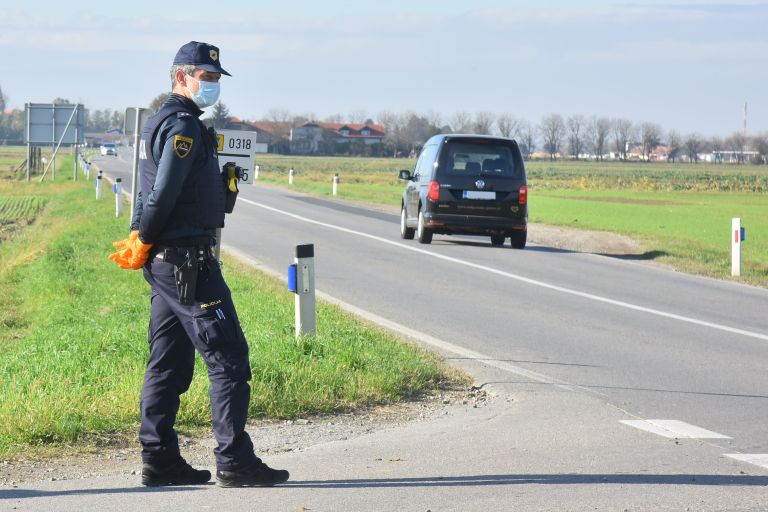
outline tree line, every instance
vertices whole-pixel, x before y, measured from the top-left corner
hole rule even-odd
[[[20,143],[24,139],[25,119],[23,110],[14,110],[5,114],[7,99],[0,87],[0,142],[9,141]],[[112,130],[122,132],[124,123],[124,112],[107,108],[102,110],[98,109],[92,110],[85,108],[86,132],[104,133]],[[58,97],[51,100],[52,104],[72,104],[68,99]]]
[[[330,153],[369,156],[414,156],[431,136],[442,133],[469,133],[501,136],[516,139],[525,157],[530,158],[535,154],[543,154],[552,159],[587,159],[602,160],[607,157],[628,160],[632,154],[651,161],[657,148],[665,146],[663,157],[670,161],[698,162],[703,154],[728,151],[741,163],[768,164],[768,132],[749,136],[742,131],[735,131],[726,137],[708,137],[696,132],[683,134],[673,130],[665,131],[659,124],[651,122],[636,123],[628,119],[596,116],[548,114],[535,123],[508,112],[479,111],[474,113],[459,111],[447,117],[433,111],[422,113],[384,111],[373,117],[363,110],[351,111],[347,115],[335,114],[320,119],[311,112],[295,114],[286,109],[272,107],[260,121],[267,121],[273,127],[271,149],[282,154],[290,151],[290,130],[309,121],[320,121],[332,123],[379,124],[385,128],[386,136],[381,144],[352,143],[328,145]],[[123,131],[124,111],[108,109],[86,110],[87,132]],[[7,101],[0,87],[0,140],[19,140],[23,139],[24,121],[23,110],[3,115]],[[231,120],[229,108],[221,101],[211,109],[208,122],[217,128],[226,128]],[[155,112],[169,95],[163,93],[153,99],[148,107]],[[53,103],[71,103],[65,98],[54,98]]]
[[[428,138],[439,133],[468,133],[501,136],[516,139],[525,157],[530,158],[535,154],[543,154],[552,159],[583,159],[602,160],[609,157],[625,161],[636,155],[645,160],[654,159],[656,150],[664,145],[663,158],[673,162],[683,160],[698,163],[702,155],[715,152],[730,152],[742,163],[764,164],[768,162],[768,132],[747,137],[742,131],[736,131],[726,137],[709,137],[696,132],[683,134],[674,130],[665,131],[657,122],[634,122],[628,119],[578,115],[564,117],[559,114],[547,114],[535,123],[507,112],[480,111],[473,113],[461,111],[447,117],[432,111],[424,113],[384,111],[373,117],[364,111],[354,111],[345,116],[336,114],[319,119],[312,113],[294,114],[285,109],[270,109],[262,119],[276,126],[276,152],[287,152],[288,144],[280,144],[281,139],[287,141],[291,127],[298,126],[308,121],[320,121],[332,123],[381,124],[386,130],[386,136],[383,143],[377,147],[357,147],[360,151],[380,153],[373,156],[407,156],[417,154]],[[226,127],[229,110],[224,106],[218,116],[214,113],[212,119],[215,126],[221,128]]]

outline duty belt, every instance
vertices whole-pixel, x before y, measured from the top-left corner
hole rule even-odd
[[[193,257],[198,260],[202,260],[206,258],[213,258],[213,246],[206,244],[205,245],[185,246],[158,246],[154,259],[171,263],[178,267],[189,259],[190,255],[194,255]]]

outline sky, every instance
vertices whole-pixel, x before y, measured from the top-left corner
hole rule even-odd
[[[598,1],[400,0],[184,1],[0,0],[0,85],[11,107],[22,108],[26,102],[50,102],[58,96],[94,109],[146,106],[159,94],[170,89],[169,67],[178,48],[192,39],[219,45],[222,66],[234,76],[222,78],[221,100],[234,116],[256,120],[276,108],[316,118],[365,112],[375,120],[382,111],[440,114],[444,124],[457,112],[504,112],[536,124],[547,114],[600,116],[658,123],[666,130],[722,137],[742,129],[746,101],[748,134],[768,131],[768,1]]]

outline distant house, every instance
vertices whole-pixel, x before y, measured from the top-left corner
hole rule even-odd
[[[307,122],[300,126],[292,128],[290,134],[290,151],[294,154],[309,154],[328,153],[332,145],[345,144],[357,141],[366,145],[382,143],[386,135],[386,131],[383,126],[374,124]]]
[[[120,130],[116,129],[112,129],[105,132],[87,132],[84,134],[86,145],[90,147],[97,147],[104,143],[114,143],[118,145],[122,145],[127,141]]]

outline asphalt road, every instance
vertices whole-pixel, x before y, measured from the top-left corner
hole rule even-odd
[[[333,201],[314,198],[258,184],[242,187],[235,213],[228,220],[222,237],[225,249],[282,275],[298,243],[315,243],[317,289],[368,317],[411,336],[468,371],[499,398],[482,411],[457,409],[439,420],[344,443],[318,446],[302,455],[286,455],[280,462],[300,469],[294,485],[260,494],[264,506],[306,502],[311,510],[606,510],[726,510],[758,510],[768,508],[768,331],[767,290],[681,274],[651,265],[536,246],[522,251],[492,247],[488,239],[437,236],[429,247],[398,238],[398,216]],[[382,447],[413,462],[405,468],[376,468],[359,461]],[[130,184],[128,159],[106,157],[94,159],[106,172]],[[46,504],[47,483],[14,502],[32,507]],[[236,507],[235,495],[209,490]],[[151,502],[161,508],[165,494],[151,493]]]

